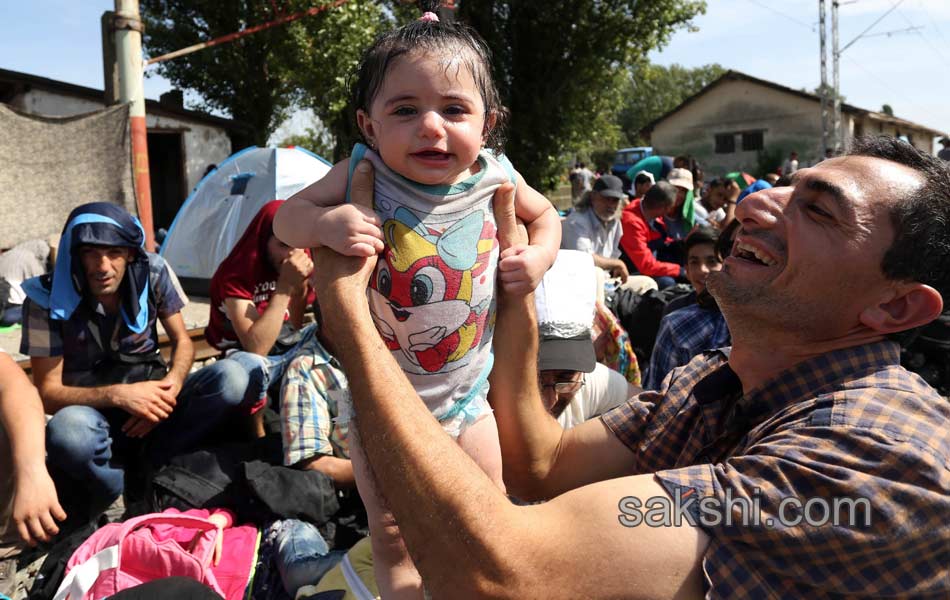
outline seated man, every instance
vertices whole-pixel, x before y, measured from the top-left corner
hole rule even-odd
[[[13,596],[13,588],[16,558],[24,543],[34,545],[40,541],[47,541],[59,532],[56,522],[64,520],[66,516],[58,501],[56,490],[46,468],[44,434],[45,420],[41,401],[37,392],[23,371],[7,354],[0,350],[0,595]]]
[[[286,246],[273,233],[273,219],[283,200],[274,200],[261,207],[229,254],[216,269],[211,281],[209,322],[205,332],[206,338],[212,346],[227,353],[227,357],[243,366],[248,372],[249,385],[246,393],[257,435],[264,436],[263,410],[269,391],[277,391],[286,368],[300,347],[314,335],[315,326],[303,326],[304,309],[314,298],[306,280],[313,266],[308,251]]]
[[[593,189],[585,193],[573,212],[562,223],[561,249],[578,250],[592,255],[595,265],[625,282],[629,274],[626,265],[619,259],[620,253],[619,245],[622,232],[618,211],[621,199],[625,197],[620,179],[612,175],[603,175],[594,182]]]
[[[594,316],[597,279],[589,256],[575,251],[562,250],[535,292],[535,300],[539,323],[540,341],[538,367],[538,378],[542,399],[547,409],[566,430],[612,409],[640,390],[629,385],[624,375],[596,361],[595,348],[592,339],[592,323]]]
[[[638,273],[654,278],[661,290],[676,284],[675,278],[685,278],[685,270],[680,264],[659,261],[656,257],[656,251],[667,243],[665,232],[659,219],[670,210],[676,200],[676,190],[671,184],[661,181],[650,188],[642,199],[636,199],[623,210],[621,221],[623,234],[620,240],[621,247],[625,255]]]
[[[93,511],[103,508],[123,491],[125,460],[143,454],[153,465],[194,446],[242,401],[247,383],[246,371],[231,361],[223,360],[189,375],[195,353],[180,312],[186,301],[171,270],[159,256],[143,250],[144,234],[138,222],[120,207],[107,203],[89,203],[72,210],[61,237],[55,272],[25,282],[24,325],[20,350],[31,357],[33,376],[47,413],[54,415],[46,427],[48,463],[58,485],[81,489],[83,493],[61,494],[67,500],[88,500]],[[156,322],[160,319],[172,343],[171,366],[167,367],[159,352]]]
[[[714,299],[706,289],[705,283],[709,274],[722,269],[722,257],[718,248],[719,234],[711,228],[700,227],[688,236],[685,243],[687,254],[687,275],[695,291],[695,303],[671,312],[661,319],[649,366],[643,385],[645,390],[657,390],[665,377],[673,368],[687,364],[692,358],[703,351],[729,345],[729,331],[724,318]]]
[[[545,411],[536,382],[537,327],[530,299],[500,291],[490,398],[498,420],[507,487],[520,498],[550,498],[540,505],[514,506],[440,428],[383,345],[363,296],[376,258],[343,257],[323,248],[315,254],[315,287],[333,349],[349,376],[361,445],[428,592],[436,598],[662,598],[945,597],[950,595],[950,476],[950,410],[947,399],[900,365],[900,347],[892,338],[936,319],[950,290],[950,257],[950,229],[950,173],[937,159],[891,137],[853,142],[851,154],[796,172],[793,187],[775,188],[750,195],[735,210],[740,226],[734,252],[706,282],[730,325],[732,351],[705,353],[671,374],[660,391],[643,393],[602,417],[566,431]],[[525,240],[515,223],[511,185],[495,194],[501,251]],[[351,195],[359,203],[372,196],[371,167],[358,164]]]

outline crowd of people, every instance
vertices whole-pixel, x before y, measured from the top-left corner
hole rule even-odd
[[[261,552],[258,572],[277,571],[279,586],[256,597],[301,598],[333,589],[383,598],[538,597],[938,597],[950,594],[950,403],[901,364],[901,342],[942,315],[950,287],[950,168],[894,138],[858,139],[848,154],[802,169],[794,152],[778,172],[744,185],[727,175],[705,182],[699,164],[685,156],[620,176],[595,176],[580,163],[571,176],[574,209],[562,218],[500,152],[504,116],[484,43],[466,27],[440,24],[429,2],[420,20],[382,36],[365,52],[356,76],[357,123],[365,141],[323,178],[292,198],[263,205],[211,280],[208,340],[221,354],[200,368],[180,311],[188,301],[170,265],[145,249],[145,234],[136,218],[111,203],[83,203],[66,218],[49,273],[21,278],[21,352],[31,358],[32,382],[8,355],[0,354],[0,542],[53,546],[124,498],[127,517],[153,509],[171,473],[190,485],[174,506],[196,509],[220,530],[246,519],[261,527],[273,550]],[[212,484],[238,455],[247,488]],[[159,596],[204,597],[172,580]],[[340,515],[344,501],[357,506],[353,537]],[[159,352],[158,323],[172,343],[169,360]],[[820,519],[808,507],[825,501]],[[464,57],[446,70],[447,57]]]

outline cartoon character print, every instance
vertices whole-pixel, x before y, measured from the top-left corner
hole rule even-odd
[[[382,225],[386,249],[370,284],[371,308],[375,323],[390,350],[398,351],[421,373],[447,372],[467,364],[466,356],[481,340],[487,324],[493,282],[488,281],[491,255],[496,246],[494,224],[486,219],[484,211],[475,211],[440,232],[424,225],[410,210],[401,207]]]

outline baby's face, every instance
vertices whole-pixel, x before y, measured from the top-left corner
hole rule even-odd
[[[369,112],[358,111],[359,125],[367,139],[377,150],[387,166],[410,180],[429,185],[458,183],[478,171],[477,156],[483,144],[486,120],[484,104],[471,72],[462,59],[426,56],[416,53],[400,57],[390,65]]]

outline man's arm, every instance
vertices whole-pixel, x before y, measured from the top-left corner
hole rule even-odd
[[[664,492],[649,476],[614,480],[583,488],[547,504],[533,507],[515,507],[453,440],[445,434],[419,398],[376,332],[363,292],[376,259],[340,257],[323,248],[315,254],[317,289],[334,352],[341,358],[356,408],[361,443],[411,554],[430,592],[437,597],[664,597],[698,596],[700,583],[698,566],[707,539],[695,528],[627,529],[619,524],[617,505],[622,497],[634,494],[648,496]],[[366,185],[368,165],[359,165],[353,191]],[[522,372],[537,356],[523,350]],[[578,568],[577,556],[585,556],[584,568]]]
[[[27,543],[34,544],[38,541],[48,541],[49,537],[58,533],[57,520],[63,521],[66,515],[59,503],[54,485],[48,473],[45,463],[45,421],[42,404],[36,389],[30,383],[22,369],[5,353],[0,352],[0,420],[10,440],[15,482],[13,510],[12,516],[21,537]]]
[[[644,227],[642,222],[638,223],[636,217],[624,214],[621,218],[623,233],[620,244],[622,248],[641,274],[656,277],[662,276],[677,277],[684,276],[684,270],[680,265],[657,260],[648,245],[649,233]]]
[[[244,298],[230,297],[225,299],[225,310],[243,350],[265,357],[277,341],[287,313],[294,302],[297,323],[301,323],[308,285],[306,281],[312,270],[312,260],[303,249],[294,249],[281,264],[275,290],[271,296],[263,313],[259,314],[257,309],[251,301]]]
[[[168,372],[162,381],[173,384],[169,390],[176,398],[194,362],[194,347],[188,333],[182,316],[179,312],[160,319],[171,344],[171,362]]]

